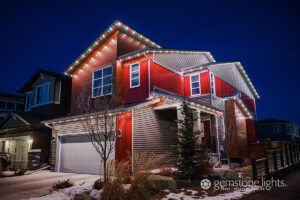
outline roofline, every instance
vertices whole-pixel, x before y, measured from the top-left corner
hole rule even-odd
[[[64,71],[65,75],[69,75],[70,76],[82,63],[86,61],[89,56],[97,49],[112,35],[117,31],[120,31],[139,41],[145,45],[150,47],[163,48],[161,47],[163,46],[159,45],[142,34],[141,34],[124,23],[119,20],[116,19],[87,49]]]

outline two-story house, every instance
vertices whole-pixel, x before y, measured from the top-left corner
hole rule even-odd
[[[284,141],[300,141],[299,132],[299,126],[294,123],[289,121],[273,119],[266,119],[257,122],[258,133],[257,136],[258,140],[262,141],[266,140],[275,141],[281,140]]]
[[[71,78],[56,73],[43,70],[38,70],[27,82],[19,92],[25,94],[24,98],[25,106],[23,110],[16,110],[6,113],[6,114],[0,124],[0,151],[9,154],[12,162],[10,168],[32,168],[37,167],[42,163],[49,163],[51,144],[51,129],[40,122],[40,121],[64,116],[70,112],[71,82]],[[32,159],[37,163],[31,163],[29,157],[33,154]],[[40,159],[36,159],[38,156]]]
[[[112,159],[121,160],[126,158],[128,151],[134,159],[137,154],[144,152],[156,154],[165,154],[167,163],[174,164],[173,146],[176,142],[176,120],[182,118],[180,108],[181,101],[186,101],[195,113],[195,119],[194,127],[201,132],[199,140],[207,145],[210,150],[210,155],[213,162],[227,159],[227,152],[230,152],[230,158],[242,159],[248,156],[248,143],[256,142],[255,129],[255,99],[259,97],[253,85],[240,62],[217,62],[209,51],[170,49],[164,48],[140,33],[121,22],[117,20],[106,29],[87,50],[83,52],[64,73],[72,78],[71,116],[43,122],[51,127],[56,137],[56,163],[56,171],[98,174],[100,166],[99,157],[86,134],[86,130],[80,124],[81,117],[76,115],[77,100],[80,95],[87,92],[93,99],[116,95],[120,100],[119,105],[124,107],[116,114],[121,122],[117,124],[116,130],[122,133],[121,137],[116,133],[116,144]]]

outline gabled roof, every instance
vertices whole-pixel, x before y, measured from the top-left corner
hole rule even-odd
[[[213,73],[213,74],[219,78],[232,86],[242,92],[248,96],[252,98],[260,98],[260,97],[257,92],[251,81],[240,62],[229,62],[227,63],[213,63],[205,66]]]
[[[70,76],[73,72],[78,67],[99,47],[112,35],[117,31],[119,31],[127,35],[140,42],[146,46],[152,48],[161,48],[163,47],[159,45],[153,41],[138,32],[125,24],[118,20],[115,20],[89,47],[74,61],[74,63],[65,70],[65,75],[69,75]]]
[[[45,119],[40,116],[31,113],[25,112],[9,112],[11,113],[7,113],[3,120],[1,121],[0,125],[0,129],[16,128],[20,127],[29,126],[41,126],[41,125],[40,121]]]
[[[144,53],[153,53],[154,56],[152,61],[176,73],[182,73],[182,70],[186,68],[207,64],[215,62],[215,60],[211,53],[208,51],[194,50],[172,49],[159,49],[148,48],[144,49],[138,50],[118,57],[118,61],[127,61],[143,56]]]
[[[19,95],[12,94],[0,92],[0,98],[15,99],[23,99],[23,96]]]
[[[34,82],[43,74],[50,76],[59,80],[70,80],[70,78],[64,75],[59,74],[55,72],[52,72],[41,69],[40,69],[38,70],[34,73],[34,74],[24,85],[20,90],[17,91],[20,93],[24,93],[31,90],[31,87]]]

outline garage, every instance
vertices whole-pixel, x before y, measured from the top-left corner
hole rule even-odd
[[[79,136],[60,136],[60,146],[59,171],[62,172],[80,173],[87,174],[103,174],[104,171],[102,162],[100,162],[100,156],[95,149],[88,136],[84,135]],[[112,152],[110,160],[114,159],[115,155],[115,152]]]

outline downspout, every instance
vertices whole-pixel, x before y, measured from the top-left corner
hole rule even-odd
[[[145,56],[148,63],[148,98],[150,98],[150,60],[148,56],[147,58],[147,56],[144,51],[143,54]]]

